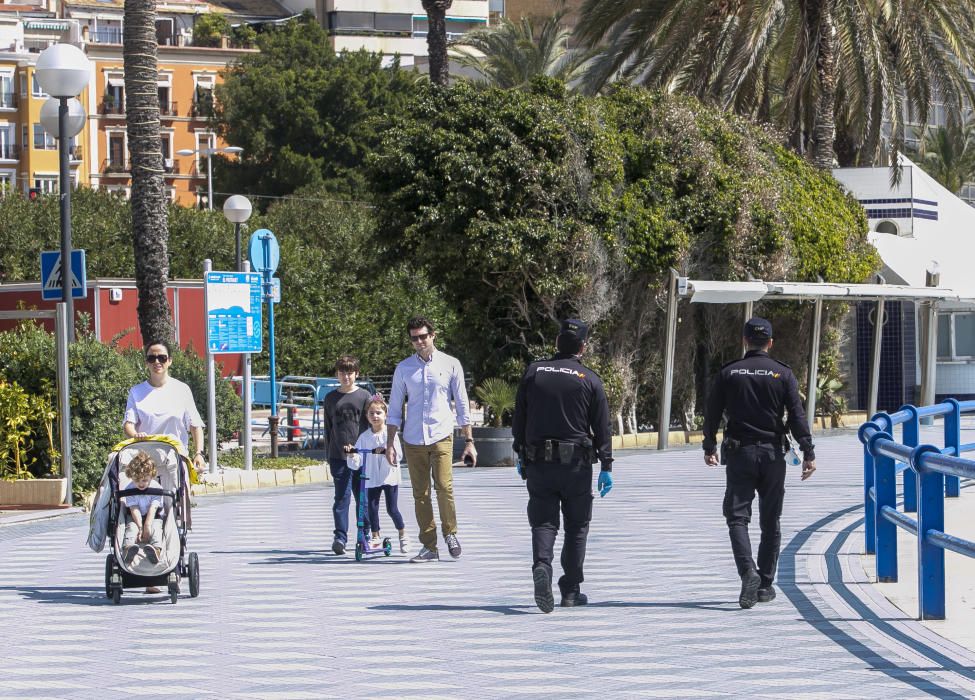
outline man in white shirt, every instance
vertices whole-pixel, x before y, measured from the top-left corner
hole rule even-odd
[[[449,402],[453,399],[457,416],[456,421],[465,436],[464,460],[476,464],[477,454],[471,432],[469,405],[462,366],[456,358],[435,349],[436,330],[427,318],[417,317],[407,322],[407,331],[416,353],[398,364],[394,372],[387,421],[386,457],[392,465],[396,463],[395,435],[400,431],[410,475],[421,547],[420,551],[411,561],[417,563],[439,560],[436,531],[431,495],[431,477],[436,490],[443,535],[451,557],[457,559],[461,555],[452,485],[452,454],[454,415]]]

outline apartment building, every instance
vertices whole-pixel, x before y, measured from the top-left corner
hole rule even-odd
[[[335,51],[364,49],[390,58],[398,54],[401,66],[415,66],[422,69],[428,64],[427,38],[428,20],[420,0],[280,0],[289,11],[296,14],[306,11],[312,11],[332,37],[332,45]],[[454,0],[446,18],[448,40],[457,38],[469,31],[486,27],[489,22],[489,7],[498,0]]]
[[[84,184],[129,194],[131,187],[125,116],[125,92],[122,47],[123,4],[121,0],[70,0],[59,5],[64,17],[58,17],[45,5],[0,5],[0,185],[24,192],[54,193],[59,187],[58,141],[44,130],[39,121],[40,108],[47,100],[33,75],[39,53],[53,43],[72,43],[84,49],[92,64],[92,73],[87,90],[79,97],[89,117],[85,128],[70,144],[71,173],[75,185]],[[206,160],[198,153],[182,157],[177,151],[185,149],[196,151],[226,145],[218,141],[208,120],[212,114],[214,89],[225,67],[254,49],[231,47],[225,39],[218,48],[193,46],[193,26],[203,12],[222,12],[232,23],[282,20],[290,13],[274,0],[235,0],[226,4],[172,0],[159,3],[157,26],[159,78],[158,87],[161,110],[161,149],[166,171],[165,178],[171,199],[187,206],[204,205],[207,191]]]

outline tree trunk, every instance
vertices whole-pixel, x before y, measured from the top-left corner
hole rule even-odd
[[[812,136],[812,147],[810,151],[810,162],[819,169],[829,170],[833,167],[835,158],[833,139],[835,131],[836,69],[835,42],[831,0],[821,0],[818,27],[819,35],[817,47],[816,70],[819,83],[819,94]]]
[[[174,336],[171,310],[167,301],[166,290],[169,272],[167,202],[160,138],[160,115],[157,86],[158,78],[155,0],[124,0],[123,53],[125,80],[127,133],[132,187],[131,202],[136,282],[139,296],[138,313],[140,328],[144,342],[172,342]]]
[[[449,78],[449,70],[447,52],[446,26],[445,22],[446,10],[450,8],[453,0],[421,0],[428,19],[428,32],[427,36],[430,77],[432,83],[442,86],[447,86]]]

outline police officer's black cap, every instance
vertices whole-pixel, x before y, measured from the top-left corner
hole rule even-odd
[[[580,341],[586,341],[588,334],[589,326],[579,319],[566,319],[561,322],[560,331],[560,335],[570,336]]]
[[[769,341],[772,337],[772,325],[768,320],[758,317],[753,317],[746,322],[743,331],[743,336],[746,340],[759,343]]]

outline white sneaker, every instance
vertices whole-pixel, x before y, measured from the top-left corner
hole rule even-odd
[[[377,535],[372,535],[370,542],[370,547],[374,549],[382,547],[383,543],[382,538]]]
[[[399,536],[399,543],[400,553],[406,554],[411,552],[411,546],[407,535],[404,534]]]

